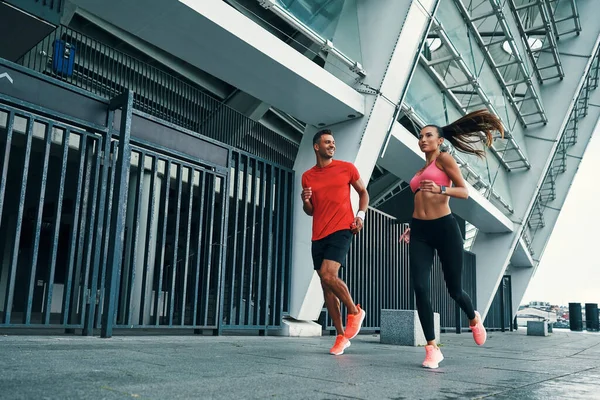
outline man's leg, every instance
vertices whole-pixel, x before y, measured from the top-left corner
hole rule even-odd
[[[321,279],[321,283],[323,290],[326,306],[337,332],[336,340],[334,345],[330,350],[330,354],[337,355],[343,354],[345,349],[350,346],[350,342],[346,335],[342,322],[340,307],[340,297],[343,296],[342,301],[346,304],[345,300],[356,309],[348,290],[345,284],[337,275],[340,267],[340,263],[330,260],[322,260],[321,268],[317,271]],[[341,293],[339,297],[337,293]]]
[[[340,302],[333,292],[326,287],[326,286],[322,284],[323,291],[325,302],[330,318],[331,318],[338,335],[344,335],[344,330],[342,322],[340,307]]]
[[[338,276],[338,272],[341,265],[340,262],[324,259],[318,272],[321,279],[321,283],[324,290],[324,295],[327,294],[326,289],[331,292],[336,299],[336,306],[338,298],[348,309],[348,313],[353,315],[358,314],[359,311],[354,303],[352,298],[346,285]],[[327,296],[325,298],[329,313],[332,314],[332,313],[327,302]]]

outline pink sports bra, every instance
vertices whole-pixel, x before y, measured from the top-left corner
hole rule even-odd
[[[440,186],[451,186],[451,180],[446,173],[436,166],[436,159],[420,173],[415,174],[415,176],[411,179],[410,184],[411,189],[415,194],[419,189],[421,181],[426,180],[430,180]]]

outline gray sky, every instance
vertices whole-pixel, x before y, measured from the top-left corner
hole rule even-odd
[[[598,208],[600,196],[600,182],[598,178],[600,154],[600,124],[598,124],[582,161],[564,205],[535,275],[532,279],[521,303],[524,304],[530,301],[545,301],[555,304],[566,305],[570,302],[593,303],[600,303],[600,259],[598,255],[600,247],[600,212]]]

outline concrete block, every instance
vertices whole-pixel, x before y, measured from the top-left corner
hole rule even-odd
[[[423,346],[427,344],[416,310],[405,310],[381,309],[380,336],[380,342],[384,344],[391,344],[407,346]],[[434,313],[434,326],[436,343],[440,343],[440,317],[439,313]]]
[[[312,321],[304,321],[296,320],[290,317],[285,317],[282,321],[282,329],[276,333],[280,336],[297,337],[309,337],[322,336],[322,329],[323,329],[321,325]]]
[[[548,336],[548,322],[546,321],[527,321],[527,335],[530,336]]]

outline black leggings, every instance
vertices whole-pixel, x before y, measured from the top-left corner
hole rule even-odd
[[[463,239],[457,223],[452,214],[433,220],[421,220],[412,218],[411,225],[409,253],[410,261],[410,270],[416,301],[417,310],[426,340],[430,341],[435,339],[433,311],[430,299],[430,278],[434,255],[436,249],[441,262],[445,282],[450,295],[465,313],[469,319],[475,319],[475,314],[472,302],[467,293],[462,290],[461,280],[463,261]]]

